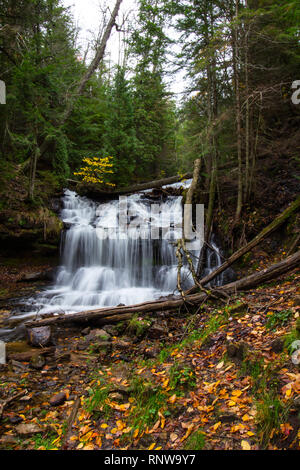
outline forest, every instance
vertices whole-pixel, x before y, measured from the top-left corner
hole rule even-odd
[[[81,450],[122,451],[124,456],[135,450],[157,452],[215,450],[239,451],[300,450],[300,228],[300,170],[300,3],[296,0],[127,0],[86,2],[85,8],[100,26],[84,40],[73,9],[63,0],[0,0],[0,450]],[[202,213],[202,241],[197,250],[189,249],[188,225],[195,237],[198,214]],[[120,225],[124,200],[128,207],[125,233]],[[150,225],[163,237],[153,240],[147,230]],[[73,0],[78,9],[85,2]]]

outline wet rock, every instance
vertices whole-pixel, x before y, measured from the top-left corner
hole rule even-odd
[[[63,404],[66,401],[67,397],[65,392],[61,392],[51,397],[50,401],[50,405],[53,406],[59,406]]]
[[[276,353],[280,353],[282,352],[284,347],[284,343],[283,339],[279,338],[276,338],[276,339],[272,341],[271,346],[271,350]]]
[[[42,432],[42,428],[38,425],[34,423],[30,423],[26,424],[27,423],[22,423],[15,427],[17,433],[21,436],[28,436]]]
[[[29,273],[24,274],[21,279],[18,280],[18,282],[27,282],[46,281],[51,281],[55,278],[56,268],[50,268],[41,272]]]
[[[160,338],[168,335],[168,331],[166,327],[163,326],[156,323],[149,328],[148,333],[148,337],[152,339],[158,339]]]
[[[30,361],[30,367],[36,370],[41,370],[45,366],[46,362],[44,357],[39,355],[37,356],[33,356]]]
[[[39,327],[26,330],[28,331],[28,340],[30,344],[36,347],[45,347],[52,343],[52,335],[50,326],[46,326],[42,327]]]

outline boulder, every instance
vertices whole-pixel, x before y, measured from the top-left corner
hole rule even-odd
[[[40,433],[44,430],[37,424],[33,423],[22,423],[15,427],[17,433],[21,436],[29,436],[35,434]]]
[[[89,334],[86,336],[86,340],[89,341],[96,341],[105,342],[110,340],[111,338],[110,334],[106,331],[103,329],[93,329],[95,330],[91,330]]]
[[[152,339],[158,339],[160,338],[168,335],[168,331],[166,327],[163,326],[158,324],[159,323],[155,323],[149,328],[148,333],[148,337]]]
[[[51,397],[50,401],[50,405],[53,406],[59,406],[63,404],[66,401],[67,397],[65,392],[61,392]]]
[[[29,343],[34,346],[37,347],[45,347],[52,343],[52,335],[50,326],[45,326],[41,327],[38,327],[30,329],[27,330],[28,338]]]

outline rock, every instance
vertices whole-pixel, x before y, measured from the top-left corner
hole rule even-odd
[[[87,327],[81,331],[81,334],[84,336],[86,336],[90,334],[91,328],[89,327]]]
[[[30,423],[26,424],[27,423],[22,423],[15,427],[17,433],[21,436],[28,436],[42,432],[42,428],[38,425],[34,423]]]
[[[103,330],[107,332],[110,336],[118,336],[119,332],[118,328],[114,325],[105,325],[104,327],[103,325]]]
[[[30,344],[36,347],[44,347],[49,345],[52,341],[51,330],[50,326],[42,326],[44,327],[40,327],[29,329],[28,332],[28,339]]]
[[[155,323],[149,328],[148,333],[148,337],[152,339],[158,339],[164,336],[166,336],[168,335],[168,331],[166,327],[162,326],[157,323]]]
[[[110,334],[108,333],[103,329],[93,329],[95,330],[91,330],[89,334],[86,336],[86,340],[89,341],[101,341],[101,342],[105,341],[109,341],[111,338]]]
[[[101,353],[106,353],[106,354],[111,352],[112,348],[112,343],[108,341],[98,341],[94,344],[93,345],[93,349],[98,352]]]
[[[17,443],[18,439],[16,436],[10,435],[2,435],[0,439],[0,444],[6,445],[15,444]]]
[[[46,362],[44,357],[39,355],[35,356],[33,356],[30,361],[30,367],[37,370],[41,370],[45,366]]]
[[[284,342],[281,338],[277,338],[271,342],[271,350],[276,353],[281,353],[283,350],[284,346]]]
[[[129,342],[119,339],[113,343],[112,346],[114,350],[128,350],[130,348],[131,344]]]
[[[67,397],[65,392],[61,392],[51,397],[50,401],[50,405],[53,406],[59,406],[63,404],[66,401]]]
[[[53,268],[49,268],[41,272],[29,273],[23,275],[21,279],[18,280],[18,282],[27,282],[46,281],[52,281],[55,275],[56,271],[57,270]]]

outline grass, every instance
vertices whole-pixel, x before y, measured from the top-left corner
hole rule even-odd
[[[167,408],[167,394],[160,387],[156,387],[149,382],[147,382],[140,377],[135,377],[131,383],[132,390],[131,397],[134,401],[129,419],[133,427],[142,429],[149,425],[154,424],[158,418],[158,412],[163,413]]]
[[[270,330],[276,330],[277,327],[281,327],[287,324],[291,318],[293,314],[292,310],[287,309],[289,310],[281,310],[283,311],[273,313],[269,318],[266,324],[266,328]]]
[[[42,447],[45,450],[51,450],[56,448],[56,444],[54,443],[53,445],[53,441],[57,438],[57,434],[51,433],[45,436],[41,434],[37,434],[33,437],[34,445],[34,446],[36,450]]]
[[[273,430],[280,430],[280,425],[286,421],[288,415],[289,409],[288,405],[284,404],[278,397],[275,392],[271,390],[264,393],[261,398],[256,405],[257,411],[256,420],[259,438],[260,442],[263,447],[267,447],[270,440],[272,438]]]
[[[96,386],[89,390],[90,397],[86,401],[86,407],[88,412],[97,415],[103,413],[106,419],[111,415],[112,410],[108,403],[109,394],[111,391],[111,387],[106,382],[105,376],[97,380],[97,386]]]
[[[169,385],[173,390],[179,388],[186,389],[190,389],[196,387],[196,377],[194,372],[192,368],[188,366],[184,366],[179,364],[174,364],[170,370],[170,380]]]
[[[184,450],[201,450],[204,448],[205,442],[205,435],[202,431],[198,430],[189,437],[186,442],[184,448]]]

